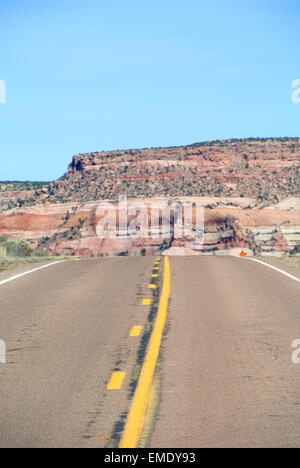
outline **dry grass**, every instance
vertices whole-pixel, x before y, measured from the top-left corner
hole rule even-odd
[[[0,258],[0,272],[2,271],[9,270],[13,269],[21,265],[40,264],[48,263],[60,260],[69,260],[70,258],[71,257],[58,257],[48,256],[46,257],[32,257],[16,258],[12,257]],[[71,258],[76,258],[77,257],[73,257]]]

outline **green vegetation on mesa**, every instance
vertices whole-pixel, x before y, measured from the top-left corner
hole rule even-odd
[[[121,195],[125,194],[130,198],[179,197],[248,197],[256,199],[260,203],[275,204],[288,197],[300,197],[300,138],[284,138],[256,138],[204,141],[187,146],[163,148],[146,148],[138,150],[119,150],[108,152],[94,152],[77,156],[73,169],[56,181],[50,182],[0,182],[0,212],[14,208],[49,203],[59,204],[69,202],[80,203],[103,200],[118,200]],[[290,154],[294,164],[281,165],[281,160],[287,160]],[[191,164],[191,160],[197,161],[197,157],[206,163],[202,165]],[[277,159],[279,164],[274,166],[272,160]],[[155,164],[156,160],[165,160],[160,164]],[[269,160],[268,154],[273,155]]]
[[[25,205],[31,205],[36,203],[37,196],[39,192],[43,191],[48,192],[50,183],[48,182],[15,181],[0,181],[0,212],[18,207],[21,207]]]
[[[42,182],[20,181],[0,181],[0,192],[13,191],[25,191],[36,190],[44,188],[49,186],[49,182]]]
[[[213,146],[217,145],[226,147],[227,146],[231,144],[238,143],[257,143],[278,142],[284,143],[289,142],[293,142],[298,143],[300,140],[300,138],[296,137],[282,137],[276,138],[272,137],[262,138],[256,137],[258,138],[246,138],[222,140],[214,140],[199,142],[186,146],[189,147]]]

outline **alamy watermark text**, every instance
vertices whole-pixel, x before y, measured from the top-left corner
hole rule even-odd
[[[0,79],[0,104],[6,104],[6,82],[4,80]]]
[[[297,79],[292,82],[292,87],[294,90],[292,93],[292,102],[295,104],[299,104],[300,102],[300,79]]]
[[[2,340],[0,340],[0,364],[6,364],[6,343]]]
[[[107,202],[103,202],[99,204],[96,212],[97,221],[96,231],[98,238],[157,238],[168,239],[166,238],[180,239],[184,238],[194,244],[201,245],[203,241],[204,229],[204,209],[203,204],[191,203],[184,200],[158,200],[145,204],[142,200],[128,201],[126,195],[119,198],[119,204],[115,205]]]

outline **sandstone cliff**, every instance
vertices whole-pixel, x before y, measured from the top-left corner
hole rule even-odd
[[[26,239],[56,254],[73,254],[87,256],[95,255],[136,254],[156,253],[168,247],[186,247],[189,241],[183,237],[174,239],[171,235],[167,238],[135,236],[134,238],[123,236],[100,239],[97,233],[97,224],[101,218],[97,215],[98,201],[109,200],[114,203],[118,212],[117,199],[125,194],[131,199],[129,204],[134,204],[135,199],[143,200],[151,217],[151,200],[184,199],[194,203],[203,203],[205,207],[205,232],[201,244],[193,243],[192,250],[198,253],[219,253],[231,249],[246,249],[250,252],[264,255],[297,250],[300,242],[300,139],[267,140],[235,140],[206,143],[177,148],[150,149],[95,153],[74,156],[66,174],[58,181],[36,185],[22,185],[18,192],[18,184],[0,184],[0,235]]]

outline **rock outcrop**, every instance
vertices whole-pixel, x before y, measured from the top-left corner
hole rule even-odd
[[[88,256],[115,255],[142,255],[159,252],[171,247],[173,252],[183,249],[200,254],[214,254],[245,249],[256,254],[267,255],[298,250],[300,243],[300,139],[281,139],[220,141],[176,148],[134,150],[85,154],[74,156],[66,174],[58,181],[47,183],[12,183],[0,184],[0,235],[29,240],[37,246],[46,248],[50,253]],[[152,203],[167,203],[171,200],[184,200],[191,203],[203,203],[205,210],[205,224],[204,233],[200,241],[195,230],[191,236],[174,237],[177,220],[171,217],[171,231],[164,236],[160,235],[127,235],[127,230],[136,217],[132,214],[122,232],[115,236],[98,237],[97,227],[105,215],[99,215],[99,204],[106,200],[113,204],[118,226],[123,212],[117,201],[126,194],[130,200],[128,205],[133,207],[137,200],[145,204],[150,224]],[[163,216],[159,220],[163,225]]]
[[[174,227],[174,221],[171,216],[171,226],[169,234],[162,236],[162,228],[156,236],[151,236],[151,207],[153,203],[168,203],[167,199],[154,199],[140,200],[147,208],[149,233],[140,235],[130,231],[130,223],[138,213],[129,215],[125,233],[119,229],[120,208],[118,204],[114,205],[112,211],[99,211],[99,202],[89,202],[81,204],[59,204],[39,205],[32,207],[16,208],[7,212],[0,214],[0,235],[31,241],[35,246],[46,248],[52,254],[91,256],[114,255],[128,255],[155,254],[169,247],[183,247],[192,249],[196,252],[208,254],[235,248],[250,249],[253,253],[266,255],[278,252],[288,252],[300,244],[300,213],[298,209],[288,209],[282,210],[272,207],[258,208],[245,208],[241,198],[241,206],[234,206],[228,205],[229,201],[220,199],[214,207],[212,199],[191,198],[184,200],[198,205],[202,204],[210,207],[204,210],[204,236],[198,244],[195,231],[191,238],[180,237],[175,238],[171,231]],[[97,227],[105,214],[112,224],[118,227],[116,235],[108,235],[101,237],[97,231]],[[136,206],[136,200],[128,200],[129,210]],[[194,216],[193,223],[197,224]],[[255,200],[250,201],[254,204]]]

